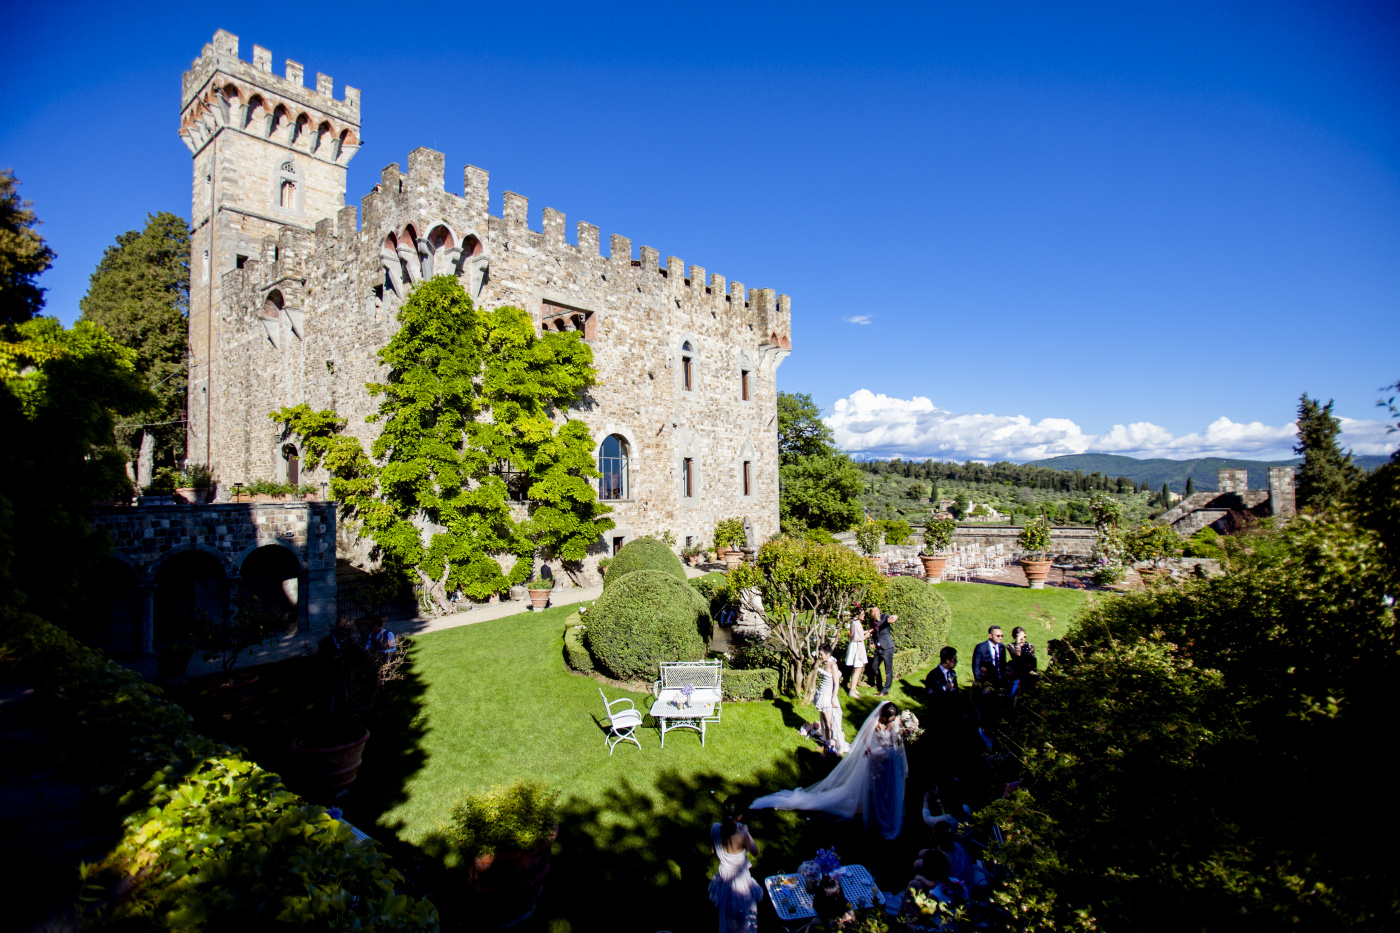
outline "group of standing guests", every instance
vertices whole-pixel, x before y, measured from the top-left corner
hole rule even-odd
[[[896,650],[891,627],[899,620],[897,615],[881,613],[877,605],[852,614],[845,663],[852,671],[848,692],[852,698],[859,698],[859,686],[871,658],[867,651],[867,641],[874,641],[874,685],[878,696],[887,696],[894,683],[893,658]],[[819,713],[818,731],[827,755],[845,755],[849,749],[842,726],[842,713],[839,696],[841,672],[831,646],[823,645],[818,649],[817,668],[817,684],[813,702]]]

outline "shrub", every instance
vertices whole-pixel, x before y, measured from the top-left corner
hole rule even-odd
[[[528,590],[551,590],[555,587],[556,581],[554,577],[550,576],[544,576],[537,573],[532,575],[525,585]]]
[[[747,539],[742,518],[736,517],[717,521],[713,534],[715,548],[720,549],[731,547],[737,548],[747,545]]]
[[[659,571],[668,574],[683,583],[688,579],[679,558],[662,542],[653,537],[642,537],[625,544],[609,564],[604,583],[605,591],[613,587],[624,577],[636,571],[645,570]]]
[[[576,623],[577,615],[571,618],[572,623],[566,628],[564,634],[564,652],[567,666],[573,670],[584,673],[591,673],[594,669],[592,659],[584,643],[585,626]]]
[[[868,557],[872,557],[878,555],[883,535],[883,530],[877,523],[869,522],[856,529],[855,536],[857,545],[863,554]]]
[[[771,668],[743,669],[726,668],[722,673],[722,694],[724,699],[735,701],[770,699],[775,696],[779,688],[779,671]]]
[[[706,601],[694,588],[661,570],[639,569],[613,580],[615,564],[606,588],[589,613],[586,641],[596,666],[607,675],[626,680],[654,678],[660,661],[698,660],[704,657],[710,617]]]
[[[540,846],[551,839],[558,824],[559,815],[558,794],[548,790],[542,782],[524,779],[509,785],[496,787],[484,793],[466,793],[452,808],[450,825],[446,834],[449,841],[463,859],[506,851],[528,851]]]
[[[925,542],[925,548],[927,552],[934,553],[947,548],[951,545],[956,528],[956,522],[950,519],[932,519],[926,525],[924,534]]]
[[[35,689],[36,701],[48,705],[65,733],[65,745],[85,749],[84,766],[101,768],[97,776],[109,786],[95,804],[127,809],[122,838],[102,864],[81,866],[88,902],[104,904],[83,919],[92,925],[148,927],[155,921],[186,929],[203,929],[205,915],[217,916],[219,924],[248,929],[353,929],[437,931],[438,919],[432,903],[395,892],[403,881],[373,841],[357,842],[348,825],[291,794],[276,775],[262,770],[235,750],[193,733],[184,710],[162,698],[159,690],[36,616],[21,616],[5,632],[0,654],[6,671]]]
[[[883,612],[897,614],[900,620],[893,625],[893,635],[897,650],[916,649],[925,657],[934,656],[948,642],[951,626],[951,611],[946,601],[936,587],[916,577],[901,576],[891,579],[885,588],[880,605]]]
[[[902,650],[897,650],[893,659],[893,675],[896,680],[901,679],[917,671],[926,661],[926,657],[919,648],[909,648]]]
[[[1215,530],[1209,527],[1205,527],[1193,534],[1185,543],[1185,554],[1189,557],[1222,559],[1225,555],[1224,549],[1220,545],[1220,536]]]
[[[884,533],[885,543],[892,545],[902,545],[907,543],[912,532],[910,524],[905,519],[891,519],[878,522]]]
[[[737,601],[737,595],[733,593],[729,587],[727,578],[722,575],[717,574],[688,579],[689,585],[706,600],[712,620],[718,620],[723,611]]]
[[[178,474],[170,468],[161,468],[152,477],[152,482],[140,490],[144,496],[154,496],[173,495],[177,486]]]

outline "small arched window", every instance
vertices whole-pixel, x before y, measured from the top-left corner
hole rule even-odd
[[[614,434],[608,436],[600,445],[598,458],[599,484],[599,498],[605,500],[621,500],[629,498],[629,452],[626,440],[618,435]]]
[[[299,464],[299,455],[295,446],[291,444],[285,444],[281,451],[286,462],[286,482],[293,486],[300,485]]]
[[[682,367],[681,378],[683,391],[691,391],[693,386],[693,349],[690,341],[685,341],[682,347]]]
[[[284,306],[284,298],[279,290],[275,289],[268,294],[265,300],[262,313],[265,318],[272,319],[279,318]]]

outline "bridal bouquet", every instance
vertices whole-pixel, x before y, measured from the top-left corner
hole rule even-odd
[[[916,741],[922,736],[923,732],[918,719],[911,711],[906,710],[901,712],[899,719],[900,724],[899,729],[902,740],[906,745]]]

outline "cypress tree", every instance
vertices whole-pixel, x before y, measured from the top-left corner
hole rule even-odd
[[[1171,503],[1170,492],[1168,484],[1164,482],[1159,493],[1159,498],[1160,504],[1164,507],[1169,507]]]
[[[1194,485],[1193,478],[1188,474],[1185,487],[1185,493],[1188,497],[1194,493]]]
[[[1293,451],[1302,456],[1304,461],[1298,475],[1297,496],[1299,506],[1323,509],[1335,504],[1361,477],[1361,470],[1353,461],[1350,451],[1343,453],[1335,442],[1340,432],[1340,421],[1332,413],[1334,400],[1322,405],[1305,393],[1301,396],[1297,419],[1298,442]]]
[[[120,343],[136,351],[136,370],[158,399],[157,406],[129,420],[146,423],[154,441],[157,462],[171,463],[183,457],[185,444],[186,359],[190,245],[188,229],[183,219],[165,211],[147,217],[144,229],[124,232],[107,249],[90,279],[89,291],[79,303],[82,319],[100,325]],[[139,448],[141,429],[118,432],[119,440],[132,448]]]

